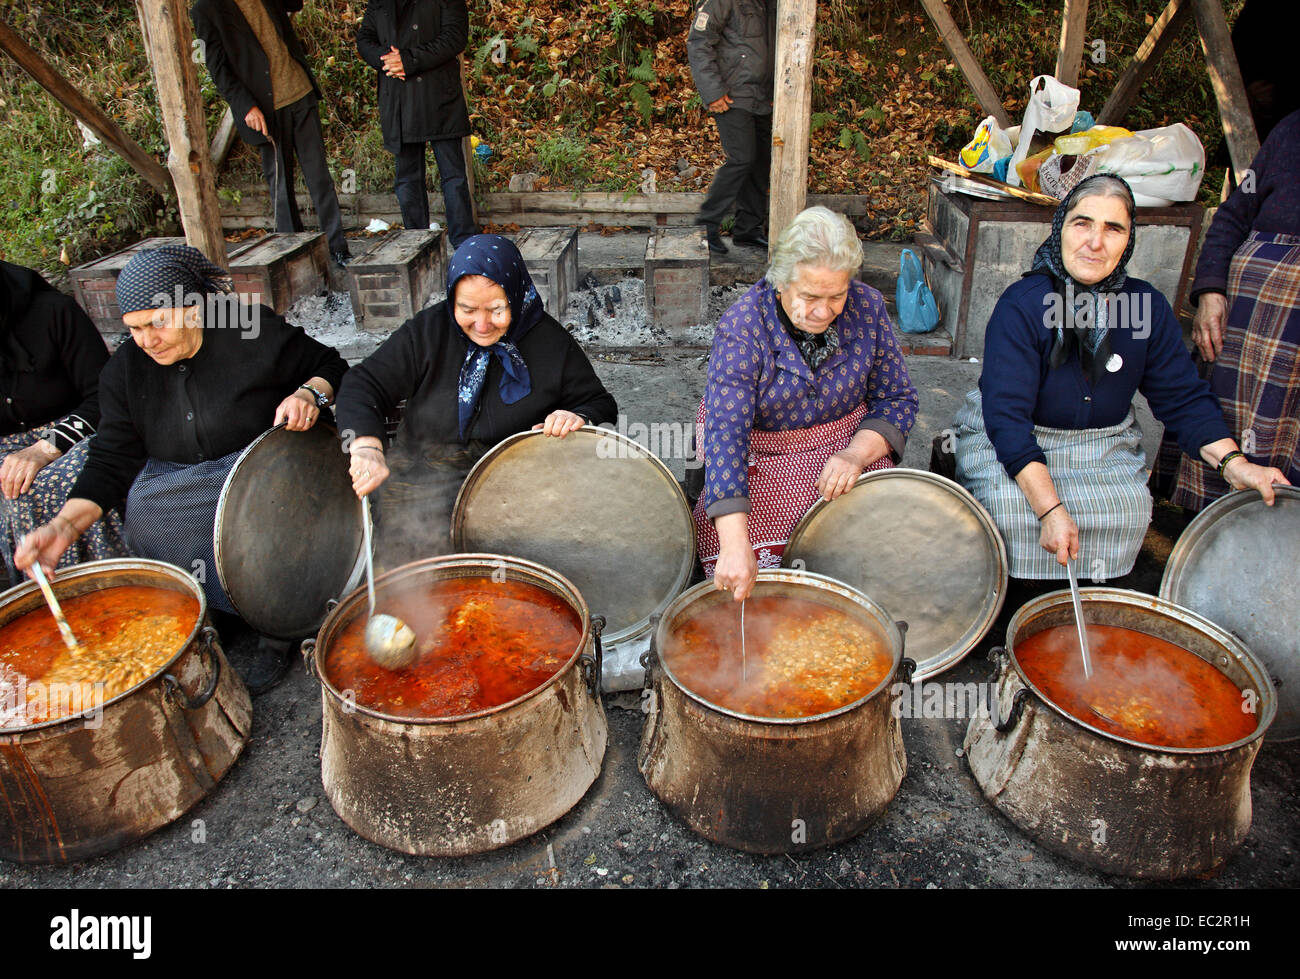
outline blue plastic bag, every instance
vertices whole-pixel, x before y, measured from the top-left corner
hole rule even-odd
[[[899,328],[906,333],[925,333],[934,329],[939,322],[939,312],[935,298],[925,282],[920,261],[910,249],[904,249],[901,256],[899,275],[896,288],[896,300]]]

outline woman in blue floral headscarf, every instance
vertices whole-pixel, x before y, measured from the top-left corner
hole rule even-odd
[[[413,316],[344,379],[336,414],[350,457],[354,490],[362,497],[383,486],[377,548],[380,563],[391,566],[445,551],[450,508],[464,475],[490,447],[507,436],[536,427],[557,438],[584,425],[615,421],[617,407],[578,344],[556,320],[546,313],[519,251],[511,241],[498,235],[477,235],[465,241],[454,254],[448,270],[447,299]],[[389,443],[388,420],[399,415],[401,422]]]

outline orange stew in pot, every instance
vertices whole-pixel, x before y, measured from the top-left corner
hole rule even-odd
[[[349,690],[356,704],[390,716],[425,719],[455,717],[490,709],[511,702],[544,684],[568,662],[582,639],[581,618],[564,600],[546,589],[518,580],[493,581],[490,577],[474,576],[431,581],[400,590],[382,590],[375,611],[397,615],[416,632],[418,657],[410,667],[390,671],[372,662],[365,648],[364,633],[367,617],[364,607],[336,636],[323,658],[328,682],[346,697]]]
[[[744,648],[741,643],[740,604],[727,600],[710,605],[673,629],[661,657],[681,685],[705,700],[725,709],[756,717],[788,718],[807,717],[829,712],[864,698],[890,674],[894,656],[883,634],[869,624],[835,608],[806,599],[783,596],[766,596],[745,599]]]
[[[139,584],[109,587],[59,601],[79,646],[76,651],[66,648],[51,612],[43,604],[0,628],[0,728],[40,723],[92,709],[154,676],[184,645],[194,629],[200,605],[191,594]]]
[[[1085,679],[1074,624],[1053,627],[1015,642],[1014,655],[1026,677],[1056,705],[1084,723],[1131,740],[1158,747],[1205,748],[1229,744],[1247,736],[1256,729],[1255,698],[1244,694],[1225,674],[1195,654],[1165,640],[1118,626],[1087,625],[1093,676]]]

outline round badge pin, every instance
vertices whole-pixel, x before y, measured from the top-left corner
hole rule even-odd
[[[1123,365],[1123,358],[1117,353],[1112,353],[1105,365],[1108,372],[1113,373],[1118,372]]]

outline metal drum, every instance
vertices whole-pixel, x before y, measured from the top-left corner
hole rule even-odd
[[[804,571],[759,571],[754,596],[786,595],[815,601],[858,618],[887,640],[893,663],[884,680],[866,696],[835,711],[810,717],[776,718],[743,715],[709,702],[682,684],[657,654],[677,625],[717,603],[735,601],[706,581],[687,590],[669,606],[655,629],[655,644],[647,659],[647,709],[637,764],[652,792],[697,833],[718,843],[755,853],[795,852],[836,843],[857,835],[882,813],[895,795],[907,768],[897,704],[914,664],[903,657],[903,632],[874,601],[840,582]]]
[[[93,712],[0,731],[0,858],[22,862],[66,863],[101,855],[139,839],[180,817],[213,790],[245,746],[251,727],[251,705],[246,688],[226,661],[215,631],[207,621],[204,591],[191,576],[170,564],[142,559],[116,559],[84,563],[59,573],[52,586],[61,601],[113,586],[142,585],[181,592],[198,600],[199,613],[188,636],[168,662],[146,680],[102,704],[102,716],[90,722]],[[0,626],[46,604],[35,582],[30,580],[0,595]]]
[[[862,474],[851,490],[830,503],[819,498],[792,530],[782,561],[783,566],[823,574],[857,588],[896,618],[909,623],[908,650],[917,665],[915,680],[925,680],[955,665],[980,642],[995,622],[1006,597],[1008,578],[1006,549],[998,529],[983,506],[959,484],[930,472],[894,467]]]
[[[1274,486],[1275,504],[1268,507],[1256,491],[1231,492],[1198,514],[1177,541],[1167,563],[1160,590],[1161,597],[1200,614],[1240,638],[1266,668],[1276,688],[1278,715],[1267,738],[1282,742],[1300,737],[1300,564],[1300,487]]]
[[[511,436],[490,450],[469,472],[458,495],[450,525],[455,550],[511,554],[554,569],[574,583],[591,609],[605,617],[605,690],[637,689],[642,683],[640,658],[648,648],[652,616],[660,614],[689,581],[695,565],[695,530],[688,502],[667,466],[644,446],[614,431],[589,425],[558,439],[534,430]]]
[[[600,625],[572,584],[548,568],[521,559],[491,554],[461,554],[423,560],[393,570],[376,578],[377,602],[382,608],[384,594],[434,579],[501,576],[535,585],[557,596],[580,616],[581,638],[563,667],[544,683],[511,702],[461,717],[420,719],[390,716],[365,706],[331,684],[324,662],[332,643],[351,620],[366,613],[367,599],[364,588],[352,593],[328,615],[316,640],[304,641],[303,652],[321,683],[323,711],[321,756],[323,789],[340,818],[363,837],[395,850],[418,855],[458,856],[499,848],[538,831],[562,816],[579,801],[599,774],[607,740],[607,726],[600,698]]]
[[[1088,624],[1120,626],[1173,642],[1213,665],[1242,691],[1257,714],[1256,731],[1237,742],[1210,748],[1155,747],[1124,738],[1082,721],[1058,707],[1028,680],[1015,657],[1016,643],[1053,626],[1074,624],[1070,592],[1053,592],[1025,604],[1011,620],[996,686],[996,703],[970,720],[963,747],[972,773],[987,799],[1031,838],[1049,850],[1108,873],[1141,878],[1179,879],[1210,871],[1225,861],[1243,841],[1251,825],[1250,771],[1264,735],[1276,713],[1275,698],[1265,670],[1241,641],[1203,617],[1156,597],[1118,589],[1085,588],[1080,591]]]

